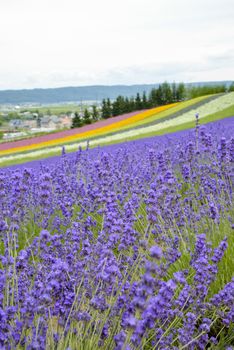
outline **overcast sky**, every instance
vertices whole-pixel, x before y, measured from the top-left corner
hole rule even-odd
[[[234,80],[234,0],[71,0],[0,0],[0,89],[71,86],[103,84],[130,84],[182,81],[186,82],[199,81]]]

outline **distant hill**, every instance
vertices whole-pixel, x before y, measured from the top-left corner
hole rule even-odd
[[[147,94],[152,88],[156,87],[160,84],[154,83],[156,84],[132,85],[114,85],[110,86],[104,85],[89,86],[73,87],[51,88],[42,89],[38,88],[34,89],[12,90],[0,90],[0,104],[20,104],[27,103],[46,104],[66,102],[96,101],[99,101],[105,98],[115,99],[119,94],[128,97],[135,96],[137,92],[141,93],[145,90]],[[201,85],[207,85],[224,84],[228,86],[230,85],[232,81],[218,81],[216,82],[198,82],[190,84],[186,84],[187,86],[192,85],[196,86]]]

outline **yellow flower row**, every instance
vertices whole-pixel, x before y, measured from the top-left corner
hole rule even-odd
[[[140,113],[128,118],[96,129],[87,131],[82,133],[78,133],[73,135],[66,136],[55,140],[51,140],[35,144],[17,147],[1,151],[0,150],[0,155],[10,154],[15,153],[31,150],[49,147],[51,146],[55,146],[60,144],[69,143],[74,141],[79,140],[90,138],[101,135],[106,134],[110,132],[120,130],[124,127],[129,126],[137,122],[145,119],[168,109],[177,105],[179,103],[170,104],[163,106],[157,107]]]

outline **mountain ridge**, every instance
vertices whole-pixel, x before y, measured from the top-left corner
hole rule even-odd
[[[147,94],[152,88],[158,87],[160,83],[156,83],[152,84],[140,84],[126,85],[122,84],[110,85],[71,86],[65,87],[50,88],[16,89],[0,90],[0,104],[12,104],[35,103],[43,104],[56,103],[71,102],[94,101],[99,101],[105,98],[115,99],[119,94],[128,97],[135,96],[138,92],[142,94],[144,90]],[[185,83],[186,86],[216,85],[223,84],[229,86],[233,81],[214,81],[212,82],[203,82]]]

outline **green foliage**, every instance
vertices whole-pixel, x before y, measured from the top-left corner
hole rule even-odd
[[[148,102],[145,90],[143,93],[142,100],[142,107],[143,109],[147,109],[148,107]]]
[[[186,99],[190,99],[211,94],[222,93],[226,91],[225,85],[220,85],[194,86],[186,88],[184,83],[175,83],[169,84],[168,82],[164,82],[156,88],[151,89],[147,97],[145,90],[142,96],[138,93],[130,99],[124,97],[120,95],[111,104],[109,98],[107,101],[103,99],[102,108],[102,116],[104,119],[108,118],[112,115],[115,116],[120,115],[125,113],[159,106],[182,101]],[[234,90],[234,85],[229,88]]]
[[[163,106],[165,104],[172,103],[173,101],[172,90],[170,85],[166,82],[164,82],[161,86],[161,98]]]
[[[111,117],[112,115],[112,108],[111,103],[109,97],[107,100],[103,99],[102,104],[102,117],[103,119],[107,119]]]
[[[93,121],[97,121],[99,118],[99,114],[97,108],[96,104],[95,106],[94,104],[92,107],[92,117]]]
[[[130,111],[129,105],[129,101],[126,97],[126,99],[122,96],[118,96],[116,100],[112,103],[112,110],[113,116],[115,116],[123,114]]]
[[[180,101],[184,100],[186,96],[186,89],[184,83],[179,83],[176,90],[176,97],[174,101],[172,102]]]
[[[9,121],[15,119],[20,119],[21,117],[17,112],[13,111],[11,112],[10,112],[4,117],[5,121]]]
[[[36,108],[31,107],[26,109],[26,108],[20,110],[21,113],[25,112],[38,113],[42,113],[43,115],[48,114],[48,112],[52,115],[59,115],[63,114],[70,115],[71,113],[80,112],[81,108],[79,105],[75,104],[66,104],[64,105],[57,105],[45,106],[41,106]]]
[[[80,116],[78,112],[75,112],[75,117],[73,119],[71,128],[77,128],[82,126],[82,121]]]
[[[85,108],[84,112],[84,116],[83,118],[84,124],[91,124],[92,121],[90,112],[89,112],[87,108]]]
[[[234,83],[233,81],[228,90],[229,92],[233,92],[234,90]]]
[[[107,102],[107,110],[108,118],[112,116],[112,105],[110,100],[108,97]]]
[[[165,82],[162,84],[158,86],[160,87],[151,90],[149,97],[148,105],[152,106],[150,107],[155,107],[163,105],[181,101],[185,99],[186,89],[185,90],[185,85],[182,83],[176,84],[175,82],[170,85],[169,83]]]
[[[135,106],[136,110],[141,110],[142,108],[142,101],[139,93],[137,93],[135,100]]]
[[[192,86],[187,89],[187,93],[186,94],[188,99],[206,95],[221,93],[225,93],[226,91],[226,86],[224,85],[207,85],[203,86]]]

